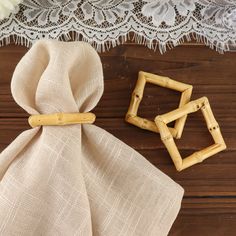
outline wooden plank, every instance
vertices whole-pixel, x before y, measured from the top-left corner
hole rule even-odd
[[[202,208],[199,209],[200,206],[198,204],[198,209],[192,209],[190,208],[186,210],[182,209],[179,214],[170,231],[169,236],[200,236],[198,235],[205,236],[210,236],[214,235],[219,236],[235,236],[236,228],[236,214],[231,212],[227,213],[228,212],[222,213],[221,209],[218,210],[217,208],[213,210],[212,209]]]
[[[182,207],[179,214],[170,231],[169,236],[200,236],[210,236],[214,235],[221,236],[235,236],[236,228],[236,198],[214,198],[210,197],[206,198],[190,198],[184,198],[182,203]]]
[[[102,117],[123,117],[127,110],[131,94],[137,79],[137,72],[141,70],[168,76],[179,81],[192,84],[194,86],[193,93],[193,99],[206,95],[209,99],[216,114],[225,114],[225,109],[230,117],[236,113],[236,97],[233,95],[236,88],[236,71],[234,67],[235,54],[229,53],[222,55],[205,47],[200,48],[182,46],[168,52],[162,56],[144,47],[132,45],[118,47],[113,49],[107,53],[101,54],[104,69],[105,85],[105,91],[103,97],[96,108],[96,115]],[[14,102],[11,96],[10,89],[10,80],[16,64],[27,50],[25,48],[9,46],[0,48],[0,58],[4,58],[0,64],[0,71],[4,71],[0,75],[0,116],[24,117],[26,115]],[[179,99],[179,93],[149,85],[145,90],[145,95],[140,107],[141,114],[147,117],[153,116],[155,110],[161,113],[171,110],[176,107]]]
[[[117,47],[106,53],[101,54],[104,71],[105,83],[105,91],[103,97],[94,111],[98,117],[96,124],[114,135],[138,151],[154,165],[172,178],[184,187],[185,194],[181,210],[171,230],[170,235],[181,236],[195,235],[207,236],[211,235],[224,236],[234,236],[236,231],[236,163],[235,159],[236,153],[236,141],[235,137],[236,129],[236,81],[235,54],[229,53],[222,55],[201,45],[184,45],[176,48],[161,56],[159,52],[154,52],[142,46],[138,46],[128,41],[125,45]],[[124,118],[130,101],[130,97],[136,81],[139,69],[140,70],[167,76],[182,82],[191,84],[194,86],[192,99],[196,99],[202,96],[208,96],[215,116],[220,125],[228,147],[226,151],[220,153],[209,159],[182,172],[177,172],[171,160],[158,135],[150,132],[145,131],[125,123]],[[0,49],[0,152],[19,134],[29,127],[26,119],[28,115],[13,101],[10,91],[10,80],[15,67],[18,62],[28,49],[22,47],[9,45]],[[143,117],[153,119],[155,115],[164,113],[177,107],[179,99],[179,93],[147,84],[139,113]],[[211,140],[200,112],[189,116],[181,140],[177,141],[181,154],[185,156],[210,144]]]

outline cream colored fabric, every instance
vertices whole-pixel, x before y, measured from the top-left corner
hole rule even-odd
[[[26,130],[15,139],[0,155],[0,235],[9,236],[50,235],[55,236],[59,235],[68,236],[76,235],[91,236],[152,236],[166,235],[176,217],[180,207],[183,191],[181,187],[152,165],[142,156],[134,150],[104,130],[94,125],[82,125],[78,124],[66,126],[47,126]],[[30,114],[47,114],[59,112],[88,112],[96,106],[103,92],[103,76],[102,67],[99,57],[93,48],[84,42],[74,42],[66,43],[54,41],[38,41],[22,59],[16,68],[12,80],[11,88],[14,100]]]

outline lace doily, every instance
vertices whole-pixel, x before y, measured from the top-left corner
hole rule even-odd
[[[178,45],[185,40],[195,39],[215,48],[221,52],[230,50],[230,47],[236,45],[236,0],[213,0],[209,1],[203,0],[141,0],[137,1],[129,0],[89,0],[85,1],[73,0],[25,0],[20,5],[20,9],[17,14],[12,14],[10,18],[0,21],[0,45],[5,45],[13,38],[14,42],[23,45],[30,46],[34,41],[44,38],[72,40],[85,40],[92,44],[99,51],[103,51],[122,43],[132,36],[130,40],[134,40],[138,43],[145,44],[150,48],[154,49],[158,46],[161,52],[165,52],[166,48]]]

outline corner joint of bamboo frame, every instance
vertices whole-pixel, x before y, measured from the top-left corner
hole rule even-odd
[[[135,116],[129,113],[127,113],[125,117],[125,119],[128,123],[129,121],[129,120],[133,118],[134,116],[135,118]]]
[[[179,160],[174,162],[175,167],[178,172],[182,171],[184,169],[183,166],[183,159]]]
[[[156,124],[158,122],[164,123],[163,118],[162,120],[162,116],[158,115],[159,116],[156,116],[154,120]]]
[[[138,77],[145,78],[145,72],[143,71],[139,71],[138,76]]]
[[[190,92],[188,93],[192,94],[193,86],[192,85],[188,85],[187,89],[183,92]]]
[[[177,166],[176,164],[176,170],[179,172],[183,170],[182,165],[181,166]]]

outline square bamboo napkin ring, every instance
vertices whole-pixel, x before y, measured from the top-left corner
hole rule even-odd
[[[189,167],[193,165],[201,162],[211,156],[227,148],[223,138],[218,124],[215,119],[208,100],[206,97],[202,97],[202,98],[192,101],[178,109],[172,111],[163,115],[160,115],[155,118],[155,122],[160,132],[161,138],[169,153],[174,163],[177,170],[180,171]],[[198,111],[200,109],[205,119],[208,129],[210,132],[215,143],[212,145],[200,151],[198,151],[187,157],[183,159],[182,158],[178,150],[172,135],[167,125],[169,123],[181,117],[194,112]]]
[[[45,114],[33,115],[28,118],[28,122],[32,128],[39,126],[58,126],[76,124],[89,124],[94,123],[94,122],[96,118],[95,114],[91,113],[56,113],[54,114]]]
[[[179,107],[181,107],[190,101],[193,86],[173,80],[167,77],[157,75],[145,72],[140,71],[136,85],[134,90],[132,94],[130,105],[125,119],[128,123],[132,124],[140,128],[154,132],[159,133],[159,130],[154,121],[149,120],[138,116],[137,114],[140,103],[143,97],[144,89],[147,82],[156,85],[170,89],[178,91],[182,93],[179,104]],[[184,115],[176,119],[175,123],[174,128],[169,128],[170,131],[173,137],[177,138],[181,137],[187,116],[188,115]]]

